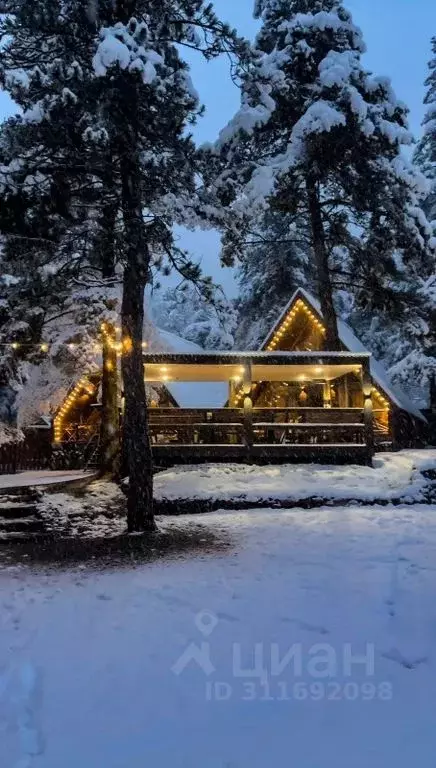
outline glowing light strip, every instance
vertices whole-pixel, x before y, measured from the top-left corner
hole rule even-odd
[[[89,396],[93,395],[95,391],[95,387],[90,383],[86,377],[82,377],[70,392],[59,410],[54,422],[54,439],[55,443],[61,442],[62,435],[63,421],[65,417],[71,409],[79,396],[84,390]]]
[[[292,308],[291,308],[279,327],[275,332],[267,347],[267,351],[274,351],[281,339],[289,328],[299,311],[305,312],[315,326],[322,334],[326,334],[326,328],[316,316],[300,298]]]

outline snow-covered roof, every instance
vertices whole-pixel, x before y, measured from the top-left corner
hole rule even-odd
[[[392,384],[386,371],[383,365],[371,355],[370,362],[371,373],[374,383],[378,385],[394,404],[418,418],[426,422],[426,420],[422,413],[404,391],[397,386]],[[353,353],[362,353],[369,352],[355,335],[350,326],[343,321],[338,319],[338,329],[340,340],[347,350]],[[304,288],[298,288],[293,295],[282,313],[279,320],[275,324],[274,328],[281,323],[283,319],[287,314],[294,303],[300,298],[304,299],[318,314],[322,318],[322,312],[320,302]],[[271,335],[270,331],[260,348],[264,348]]]
[[[201,347],[196,344],[176,335],[176,334],[156,328],[156,334],[159,340],[165,348],[165,351],[169,351],[182,354],[185,353],[197,353],[203,351]]]
[[[179,406],[183,408],[220,408],[225,406],[229,395],[227,382],[166,382],[165,386]],[[164,351],[179,354],[200,353],[205,352],[201,347],[174,334],[157,328],[154,347],[161,345]]]

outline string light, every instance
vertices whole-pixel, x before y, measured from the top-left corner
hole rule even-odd
[[[382,403],[384,407],[388,410],[390,409],[390,403],[388,399],[377,390],[377,389],[373,387],[372,392]]]
[[[128,354],[132,351],[133,345],[132,339],[129,337],[125,337],[122,341],[122,351],[127,354]]]
[[[95,392],[95,388],[86,377],[82,377],[70,392],[57,414],[54,420],[54,439],[56,444],[62,441],[63,423],[64,418],[73,406],[79,396],[84,392],[90,396],[92,396]]]
[[[315,326],[320,333],[326,334],[326,329],[320,320],[304,302],[300,298],[291,310],[290,309],[281,324],[274,332],[274,334],[267,347],[267,351],[273,351],[287,331],[300,310],[304,312]]]

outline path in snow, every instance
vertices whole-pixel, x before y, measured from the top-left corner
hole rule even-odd
[[[81,480],[89,479],[96,476],[96,472],[80,470],[42,470],[38,471],[25,471],[12,474],[0,475],[0,492],[5,489],[64,484]]]
[[[0,636],[0,728],[2,744],[1,766],[7,768],[145,768],[264,768],[293,765],[303,768],[410,768],[434,768],[436,701],[436,513],[431,506],[389,508],[333,508],[305,511],[261,511],[215,514],[200,519],[203,527],[231,537],[234,548],[219,554],[102,572],[83,566],[61,572],[32,572],[24,567],[0,570],[2,632]],[[354,654],[374,654],[374,675],[368,676],[365,664],[352,665],[350,678],[345,676],[350,645]],[[279,663],[293,646],[294,658],[279,674]],[[240,676],[252,668],[257,653],[259,676]],[[176,523],[190,526],[192,518],[182,518]],[[301,650],[301,678],[297,661]]]

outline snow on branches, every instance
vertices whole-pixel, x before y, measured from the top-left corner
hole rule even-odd
[[[118,22],[112,27],[103,28],[100,33],[100,41],[92,63],[97,76],[104,76],[111,67],[117,65],[122,69],[139,72],[144,83],[148,85],[152,83],[157,76],[156,66],[164,64],[163,57],[149,46],[149,30],[147,25],[144,21],[140,22],[132,18],[127,25]]]

